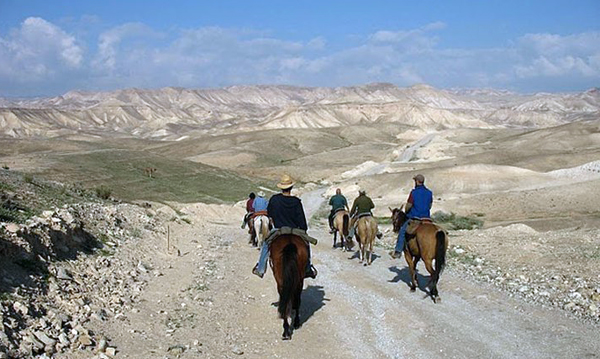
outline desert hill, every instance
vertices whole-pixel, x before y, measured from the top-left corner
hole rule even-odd
[[[400,88],[390,84],[370,84],[362,86],[334,88],[315,88],[284,86],[236,86],[219,89],[197,89],[167,88],[152,90],[132,89],[93,93],[73,91],[57,97],[33,99],[0,99],[0,135],[7,137],[52,137],[74,133],[107,133],[138,137],[173,140],[205,134],[216,134],[284,128],[325,128],[341,126],[386,123],[409,125],[424,129],[520,127],[537,128],[555,126],[583,119],[598,118],[600,107],[600,92],[596,89],[574,94],[544,94],[522,95],[506,92],[482,90],[443,90],[424,85]]]

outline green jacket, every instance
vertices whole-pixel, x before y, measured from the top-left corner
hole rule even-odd
[[[372,201],[368,196],[364,195],[360,195],[354,200],[353,205],[350,214],[352,216],[356,214],[366,213],[370,213],[371,209],[375,207]]]

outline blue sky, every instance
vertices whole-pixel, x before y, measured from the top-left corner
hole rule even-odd
[[[0,97],[54,96],[73,90],[99,91],[133,87],[150,88],[173,86],[193,88],[219,87],[242,84],[281,84],[305,86],[348,86],[376,82],[388,82],[401,86],[426,83],[439,88],[499,88],[522,92],[548,92],[579,91],[600,85],[600,0],[586,1],[425,1],[233,1],[22,1],[0,0]]]

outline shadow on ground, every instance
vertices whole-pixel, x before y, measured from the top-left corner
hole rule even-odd
[[[324,306],[325,306],[325,302],[331,300],[326,298],[325,297],[325,293],[322,286],[317,286],[309,285],[302,293],[300,313],[301,325],[308,321],[310,317]]]

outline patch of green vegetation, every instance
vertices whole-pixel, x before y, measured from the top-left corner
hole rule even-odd
[[[392,224],[392,220],[391,217],[375,217],[377,221],[378,224]]]
[[[178,202],[183,203],[196,202],[219,203],[237,201],[246,198],[247,193],[267,184],[262,181],[251,180],[229,171],[179,158],[164,157],[147,151],[119,149],[88,153],[57,156],[53,159],[56,165],[48,169],[45,175],[60,181],[73,181],[81,183],[86,187],[110,186],[113,195],[124,200],[143,200],[159,202]],[[152,178],[145,175],[144,170],[147,166],[157,169]]]
[[[13,296],[13,294],[9,292],[0,292],[0,301],[2,302],[9,301],[7,302],[12,302]]]
[[[106,257],[111,256],[115,253],[113,251],[103,248],[98,250],[97,249],[96,253],[101,256]]]
[[[97,196],[98,197],[105,200],[109,199],[112,193],[112,189],[109,187],[105,185],[101,185],[95,188],[95,192]]]
[[[0,221],[8,222],[21,223],[25,223],[29,218],[33,217],[36,213],[32,210],[28,208],[20,206],[17,208],[7,208],[3,206],[0,206]]]
[[[34,183],[34,176],[32,174],[28,173],[27,173],[23,175],[23,181],[30,184]]]
[[[481,228],[483,225],[483,221],[476,218],[456,215],[455,213],[449,213],[438,211],[433,214],[432,218],[434,222],[442,224],[447,224],[451,229],[455,230],[459,230],[463,229],[470,230],[477,228]]]
[[[142,236],[142,232],[138,227],[131,229],[130,233],[131,235],[132,236],[136,238],[141,238]]]

